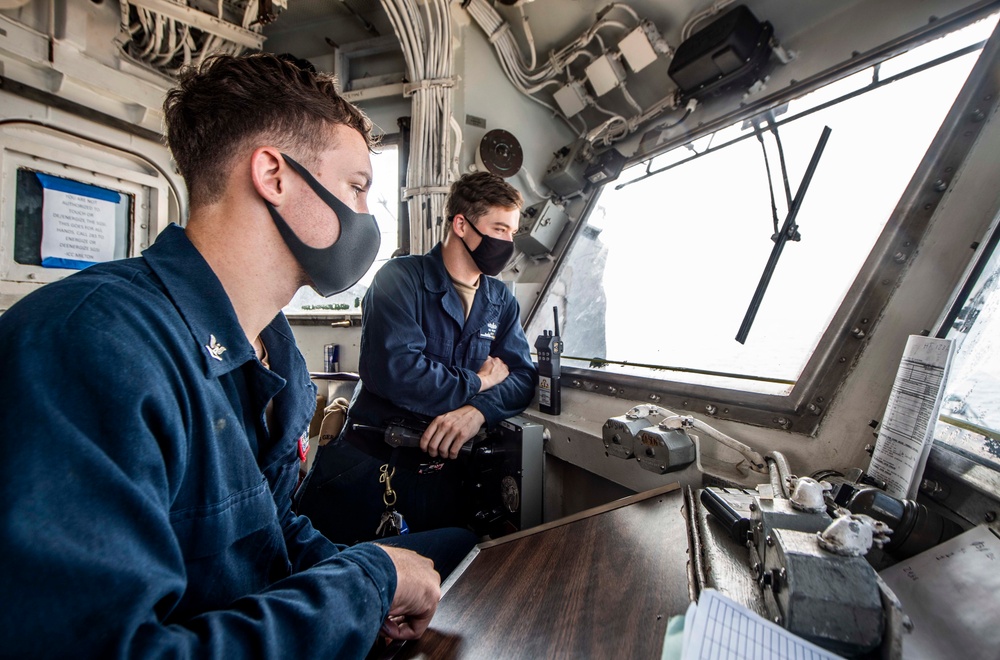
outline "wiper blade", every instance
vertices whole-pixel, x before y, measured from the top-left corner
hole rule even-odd
[[[775,237],[775,243],[736,338],[739,343],[744,344],[761,303],[785,244],[789,240],[800,240],[796,218],[831,131],[830,127],[825,126],[781,230]]]

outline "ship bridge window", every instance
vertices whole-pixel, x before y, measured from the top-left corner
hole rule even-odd
[[[947,318],[939,335],[954,340],[955,353],[950,370],[934,435],[935,441],[1000,471],[1000,252],[997,248],[1000,231],[995,227],[991,239],[987,241],[963,291]]]
[[[399,148],[394,136],[386,136],[375,153],[371,154],[373,177],[371,187],[367,195],[368,211],[374,215],[381,234],[380,248],[372,266],[359,282],[344,292],[323,298],[310,287],[302,287],[283,311],[292,323],[308,323],[309,319],[327,319],[331,316],[360,315],[360,304],[378,269],[396,253],[402,243],[399,215],[400,165]]]
[[[571,386],[661,402],[683,409],[716,411],[726,417],[811,433],[816,421],[797,426],[774,410],[801,410],[811,399],[795,392],[802,383],[815,384],[819,363],[830,358],[831,322],[860,282],[874,245],[903,205],[900,199],[960,91],[996,21],[995,16],[842,79],[763,114],[747,118],[628,169],[599,193],[529,320],[527,335],[532,338],[551,326],[552,308],[559,308],[564,346],[563,364]],[[825,127],[832,130],[797,214],[797,239],[786,241],[743,344],[736,339],[808,166]]]

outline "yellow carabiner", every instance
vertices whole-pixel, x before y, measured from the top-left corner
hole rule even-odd
[[[389,507],[393,507],[397,499],[395,491],[391,488],[391,479],[395,473],[395,468],[390,469],[388,464],[385,464],[380,467],[380,473],[379,482],[385,484],[385,492],[383,495],[383,500],[386,506]]]

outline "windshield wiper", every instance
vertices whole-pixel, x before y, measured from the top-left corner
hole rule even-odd
[[[830,127],[825,126],[815,149],[804,176],[781,229],[774,238],[775,243],[745,316],[736,337],[739,343],[744,344],[761,303],[785,244],[789,240],[800,240],[796,217],[831,131]]]

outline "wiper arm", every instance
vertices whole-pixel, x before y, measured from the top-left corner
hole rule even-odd
[[[800,236],[796,222],[797,215],[829,136],[832,131],[829,127],[825,126],[781,230],[775,237],[775,243],[736,338],[739,343],[744,344],[785,244],[789,240],[799,240]]]

